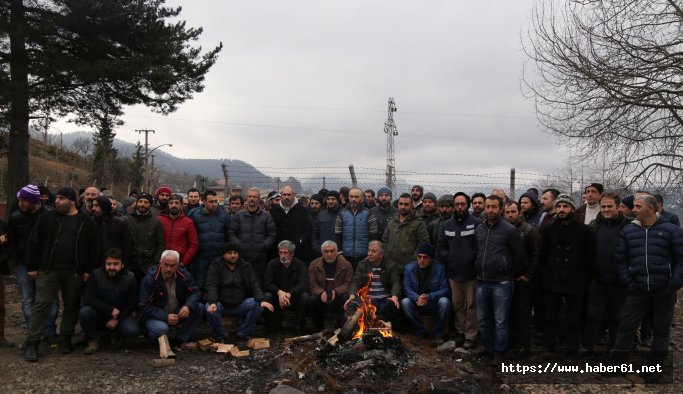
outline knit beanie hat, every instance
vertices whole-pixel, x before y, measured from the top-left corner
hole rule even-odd
[[[326,201],[330,196],[335,198],[339,204],[341,203],[340,194],[338,191],[332,190],[328,192],[326,196]]]
[[[141,193],[140,195],[139,193],[137,200],[144,199],[148,200],[150,203],[151,204],[153,203],[154,199],[150,194],[146,193]]]
[[[71,200],[75,202],[78,201],[78,197],[75,190],[73,188],[69,187],[64,187],[59,189],[56,193],[56,195],[60,195]]]
[[[310,199],[318,202],[322,205],[324,203],[323,198],[322,196],[318,194],[313,194]]]
[[[97,196],[95,199],[99,206],[102,211],[103,216],[110,216],[112,212],[113,208],[112,209],[112,204],[109,198],[105,196]]]
[[[434,193],[428,192],[426,193],[425,193],[423,197],[423,201],[427,199],[433,201],[436,205],[437,199]]]
[[[598,183],[589,183],[584,189],[584,193],[588,187],[592,187],[596,188],[599,193],[602,194],[604,190],[604,186],[602,184]]]
[[[384,193],[388,194],[391,199],[393,196],[392,192],[389,188],[385,187],[381,187],[377,192],[377,196],[378,196]]]
[[[622,203],[630,209],[633,209],[634,207],[634,196],[632,195],[628,195],[621,200],[621,204]]]
[[[560,203],[565,203],[569,205],[574,209],[576,209],[576,205],[574,200],[572,196],[568,194],[562,193],[560,194],[559,194],[555,202],[555,206],[556,206]]]
[[[35,185],[29,184],[19,190],[17,197],[30,203],[36,204],[40,204],[40,197],[41,195],[39,189]]]
[[[159,187],[156,192],[156,196],[159,196],[160,193],[164,192],[169,194],[170,195],[173,193],[172,189],[170,187],[166,185],[163,185]]]
[[[425,242],[421,242],[416,251],[416,254],[425,254],[433,258],[435,255],[435,249],[433,245],[429,243]]]
[[[275,198],[281,197],[280,193],[279,193],[276,191],[270,191],[267,197],[267,201],[269,201]]]
[[[224,254],[231,251],[235,251],[239,253],[240,252],[240,248],[238,244],[234,242],[228,242],[223,244],[222,253]]]
[[[437,206],[441,207],[444,206],[449,206],[453,207],[454,205],[454,196],[449,194],[445,194],[441,196],[440,196],[437,202]]]

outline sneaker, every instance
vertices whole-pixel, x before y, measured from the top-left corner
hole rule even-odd
[[[84,351],[84,354],[89,355],[91,355],[95,353],[98,349],[98,341],[96,340],[89,340],[86,347]]]

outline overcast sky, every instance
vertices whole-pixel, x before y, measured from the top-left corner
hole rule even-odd
[[[117,130],[118,138],[134,142],[142,137],[133,130],[147,128],[157,130],[150,138],[150,147],[166,143],[174,143],[167,153],[186,158],[225,158],[245,160],[268,173],[268,169],[330,166],[384,168],[386,161],[386,135],[383,131],[389,97],[394,97],[398,110],[394,115],[399,134],[396,138],[396,165],[399,175],[413,179],[402,171],[457,173],[507,173],[509,168],[545,174],[561,171],[564,157],[555,138],[541,130],[535,117],[532,101],[524,98],[520,88],[524,57],[520,44],[532,11],[533,0],[358,1],[354,0],[324,1],[243,1],[199,0],[195,1],[168,1],[183,6],[182,18],[191,26],[205,28],[200,43],[207,49],[223,41],[224,47],[216,64],[207,74],[205,90],[168,117],[155,114],[143,107],[129,108],[123,118],[126,124]],[[64,132],[82,129],[76,126],[60,123],[57,127]],[[291,170],[301,175],[313,169]]]

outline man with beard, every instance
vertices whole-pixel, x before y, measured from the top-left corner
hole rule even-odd
[[[408,193],[404,193],[399,197],[398,204],[398,212],[390,218],[382,237],[388,259],[395,262],[399,266],[400,272],[403,272],[404,267],[409,263],[416,260],[416,256],[415,252],[419,243],[429,243],[429,235],[426,227],[423,221],[418,217],[413,209],[413,201],[411,197]]]
[[[386,228],[386,225],[390,217],[394,215],[399,210],[391,205],[392,199],[392,191],[384,186],[377,191],[377,205],[373,208],[370,211],[377,220],[378,234],[381,236],[384,232]]]
[[[544,227],[548,224],[552,222],[555,216],[555,202],[560,193],[559,190],[550,188],[543,191],[540,202],[542,211],[543,211],[541,216],[539,219],[539,224],[537,228],[540,233]]]
[[[314,225],[316,219],[318,214],[319,214],[323,207],[324,199],[321,195],[317,194],[313,194],[310,199],[309,205],[307,208],[310,220],[312,225]]]
[[[84,191],[81,196],[83,204],[81,208],[88,214],[92,216],[92,207],[94,199],[102,194],[97,187],[93,186],[88,186]]]
[[[185,216],[182,211],[182,196],[175,194],[170,197],[168,204],[169,209],[159,214],[158,218],[164,230],[164,248],[167,250],[173,250],[179,253],[180,257],[180,263],[183,269],[189,267],[199,249],[199,241],[194,223],[191,219]]]
[[[364,191],[364,205],[367,209],[371,209],[375,207],[376,205],[375,198],[375,194],[374,190],[370,189],[368,189]]]
[[[535,227],[529,223],[522,220],[522,215],[520,211],[520,204],[513,201],[508,201],[505,206],[504,215],[505,220],[515,226],[523,240],[525,253],[525,261],[523,274],[515,279],[511,311],[512,334],[511,338],[518,348],[518,357],[526,357],[530,354],[532,330],[531,329],[531,320],[533,285],[532,281],[536,271],[538,252],[540,245],[540,237]]]
[[[187,204],[183,206],[183,211],[186,216],[191,210],[192,210],[201,206],[201,200],[200,193],[198,189],[194,187],[187,190]]]
[[[191,211],[189,216],[193,221],[197,230],[200,246],[192,264],[190,270],[200,290],[203,292],[209,267],[212,261],[221,256],[223,248],[229,237],[231,218],[224,210],[219,208],[217,195],[215,191],[211,190],[206,190],[204,198],[204,208]]]
[[[293,189],[289,186],[285,186],[280,193],[282,198],[280,205],[272,210],[271,214],[276,227],[276,244],[284,240],[289,240],[294,243],[300,257],[308,260],[311,247],[311,241],[312,227],[305,207],[301,206],[295,196]]]
[[[538,228],[542,214],[540,204],[535,194],[528,192],[522,195],[519,199],[518,204],[522,212],[525,222],[529,224],[535,228]]]
[[[422,199],[424,192],[424,188],[420,185],[415,185],[411,188],[410,197],[411,195],[412,207],[417,215],[421,214],[422,205],[423,203]]]
[[[29,277],[27,273],[27,245],[30,232],[39,217],[49,210],[41,204],[43,195],[39,195],[36,186],[29,184],[22,188],[18,194],[18,202],[19,210],[11,214],[7,226],[7,243],[2,255],[1,265],[8,271],[10,259],[15,258],[16,270],[15,274],[20,297],[23,319],[23,328],[25,336],[28,331],[32,308],[35,300],[36,289],[35,284],[35,279]],[[58,304],[56,301],[49,312],[45,329],[45,337],[50,338],[56,337],[56,321],[58,310]]]
[[[36,280],[36,298],[31,318],[25,351],[25,359],[30,362],[38,361],[38,346],[49,312],[61,291],[63,301],[63,312],[60,330],[62,337],[60,344],[62,353],[67,354],[73,351],[71,340],[78,317],[81,287],[91,271],[98,266],[97,234],[94,220],[90,216],[76,209],[77,194],[71,187],[65,187],[56,192],[55,211],[47,212],[40,216],[31,231],[27,247],[27,264],[28,276]]]
[[[349,203],[347,208],[341,211],[336,220],[335,229],[336,241],[338,245],[342,245],[342,251],[345,257],[351,264],[354,270],[360,260],[366,257],[369,241],[378,239],[376,220],[364,206],[362,202],[362,190],[358,188],[352,188],[349,192]]]
[[[132,248],[132,243],[129,229],[124,221],[112,215],[113,209],[109,198],[103,196],[99,196],[93,201],[92,210],[96,224],[98,238],[99,242],[98,249],[100,253],[98,261],[104,261],[104,254],[111,249],[116,248],[122,251],[122,259],[124,263],[129,262]]]
[[[206,299],[206,306],[207,318],[213,329],[216,341],[220,343],[225,341],[226,335],[222,322],[222,316],[235,316],[242,317],[243,321],[237,331],[237,340],[243,341],[250,339],[256,323],[264,308],[272,312],[274,311],[273,305],[269,302],[269,295],[263,293],[250,264],[240,259],[239,246],[233,243],[227,243],[222,246],[222,255],[212,261],[207,277],[206,288],[207,292]]]
[[[485,207],[486,194],[479,192],[473,194],[471,198],[472,212],[472,216],[476,218],[481,220],[485,220],[484,205]]]
[[[474,229],[482,222],[469,213],[469,196],[462,192],[457,192],[453,200],[454,204],[453,217],[443,222],[443,230],[439,232],[438,247],[438,254],[446,267],[450,285],[452,302],[455,316],[455,325],[457,332],[456,343],[468,349],[476,347],[479,326],[476,307],[476,284],[475,263],[477,252],[477,241]]]
[[[312,236],[312,251],[311,255],[316,258],[320,257],[320,249],[323,242],[336,239],[335,230],[336,220],[341,210],[341,202],[338,191],[332,190],[326,194],[326,209],[319,212],[313,225]]]
[[[156,194],[156,204],[153,205],[151,209],[152,215],[156,217],[162,212],[166,211],[168,209],[169,199],[173,192],[171,188],[166,185],[162,185],[157,189]]]
[[[422,201],[422,207],[420,217],[428,228],[432,222],[437,221],[440,217],[437,207],[437,198],[432,192],[428,192],[424,194]]]
[[[255,188],[250,188],[247,193],[247,208],[239,211],[232,217],[229,233],[229,238],[230,242],[235,243],[239,246],[241,258],[251,264],[261,285],[264,285],[264,276],[269,252],[273,246],[276,235],[275,225],[271,216],[268,212],[261,208],[259,204],[260,196],[259,190]]]
[[[448,193],[440,197],[437,201],[437,207],[439,215],[438,220],[432,221],[427,227],[431,242],[432,245],[437,245],[440,232],[443,232],[443,223],[453,216],[454,208],[454,197]]]
[[[83,302],[83,306],[79,312],[79,321],[88,341],[85,351],[86,355],[94,354],[98,348],[98,340],[102,331],[113,333],[122,338],[136,338],[140,331],[138,321],[131,315],[137,307],[138,296],[137,292],[138,288],[133,274],[126,269],[122,257],[121,249],[114,248],[109,250],[105,254],[104,267],[100,267],[94,270],[87,280]]]
[[[541,233],[541,247],[539,253],[539,267],[543,273],[545,309],[545,346],[548,351],[554,352],[556,348],[560,310],[563,302],[566,306],[567,342],[566,352],[570,355],[577,355],[581,341],[584,303],[595,267],[596,253],[596,240],[591,228],[575,219],[574,214],[576,206],[572,197],[566,194],[560,194],[555,202],[556,220],[544,227]]]
[[[266,200],[265,207],[264,209],[269,212],[272,212],[273,208],[274,208],[280,205],[281,199],[281,194],[276,191],[271,191],[268,195]]]
[[[153,217],[150,210],[153,199],[151,195],[144,193],[139,195],[136,202],[132,213],[125,218],[126,222],[130,231],[132,243],[133,243],[130,261],[127,265],[127,269],[134,274],[138,283],[139,283],[147,272],[160,258],[161,254],[164,249],[164,231],[163,226],[158,218]]]
[[[270,330],[273,334],[279,330],[281,322],[281,311],[286,310],[294,310],[297,324],[295,331],[296,335],[301,335],[305,325],[305,314],[309,296],[308,274],[306,264],[302,261],[294,257],[295,247],[292,242],[285,240],[278,245],[279,258],[271,260],[267,265],[265,277],[264,288],[275,298],[274,307],[270,324]]]
[[[477,255],[475,265],[475,269],[477,280],[476,299],[482,349],[488,355],[493,355],[493,362],[497,365],[501,363],[508,344],[510,309],[514,287],[514,280],[524,273],[524,248],[522,240],[514,226],[503,220],[501,215],[504,207],[504,199],[492,193],[485,201],[486,220],[475,228],[475,232],[477,239]]]

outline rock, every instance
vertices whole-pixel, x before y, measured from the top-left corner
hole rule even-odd
[[[501,384],[499,388],[501,392],[506,393],[510,392],[510,386],[506,384]]]
[[[303,394],[305,393],[301,391],[290,386],[284,384],[280,384],[273,389],[268,393],[273,394]],[[321,391],[319,387],[318,386],[318,391]],[[323,384],[323,389],[322,391],[324,391],[324,386]]]
[[[455,341],[448,341],[437,347],[437,350],[439,353],[450,352],[454,351],[456,349],[456,345]]]
[[[318,386],[317,389],[318,392],[324,392],[326,391],[326,387],[325,384],[322,384]]]
[[[367,368],[374,365],[375,363],[375,359],[369,359],[361,361],[351,364],[351,368],[355,370],[359,370]]]

